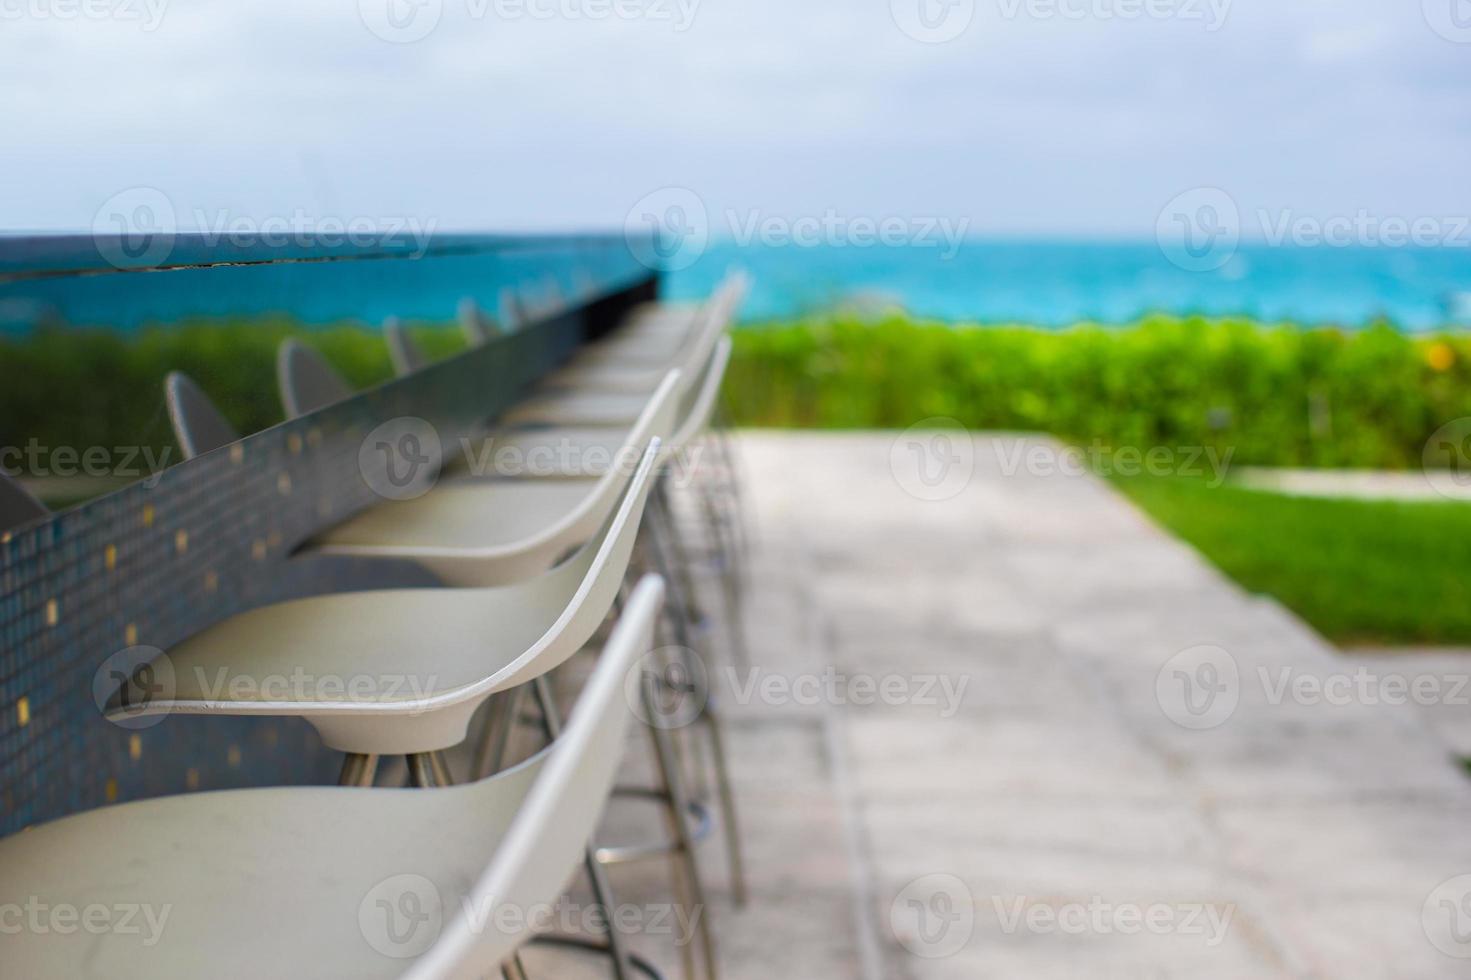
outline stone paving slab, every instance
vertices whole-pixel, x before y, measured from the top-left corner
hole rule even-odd
[[[756,534],[745,620],[752,662],[738,666],[718,624],[699,641],[726,724],[746,843],[751,903],[735,909],[719,841],[701,847],[724,980],[1072,980],[1449,978],[1471,976],[1471,877],[1471,814],[1471,781],[1416,705],[1329,703],[1274,692],[1279,677],[1321,685],[1366,663],[1381,673],[1396,665],[1344,657],[1276,602],[1247,594],[1097,480],[1044,465],[1056,446],[1044,438],[997,433],[956,450],[967,479],[943,479],[944,500],[907,465],[937,454],[887,433],[740,435]],[[667,892],[668,870],[658,864],[615,870],[621,902],[658,902]],[[538,949],[527,958],[533,976],[606,977],[603,966]],[[604,824],[605,839],[638,832],[648,814],[615,803]],[[637,945],[675,978],[681,962],[666,940],[641,935]],[[625,782],[648,777],[639,746],[631,742]],[[1234,684],[1211,701],[1222,680],[1201,667],[1234,670]],[[717,593],[703,577],[702,603],[718,612]],[[1444,679],[1460,660],[1427,667]],[[819,697],[795,696],[816,683]]]
[[[734,751],[759,755],[740,764],[760,808],[807,805],[818,827],[843,826],[843,870],[821,861],[781,878],[785,898],[844,896],[856,909],[850,942],[824,932],[825,957],[807,958],[800,973],[779,968],[790,944],[812,939],[809,923],[761,916],[762,942],[750,943],[746,911],[732,914],[729,975],[881,978],[1460,977],[1471,975],[1471,944],[1457,944],[1453,925],[1471,931],[1471,870],[1471,782],[1409,706],[1311,703],[1272,692],[1279,675],[1323,681],[1354,666],[1277,604],[1246,594],[1096,479],[1017,462],[1056,451],[1046,439],[1004,434],[976,438],[944,500],[905,464],[930,450],[897,444],[898,434],[747,434],[740,439],[759,536],[751,621],[756,666],[790,678],[821,667],[875,680],[939,675],[967,685],[955,711],[917,703],[733,704],[727,709],[739,731]],[[1235,666],[1234,709],[1204,728],[1180,724],[1185,685],[1197,683],[1198,708],[1215,681],[1197,670],[1223,655]],[[785,716],[799,716],[824,730],[822,764],[809,755],[811,728],[757,734]],[[1232,917],[1218,937],[1184,920],[1211,910]],[[1197,646],[1221,651],[1174,660]],[[1139,927],[1133,917],[1155,916],[1158,927]]]

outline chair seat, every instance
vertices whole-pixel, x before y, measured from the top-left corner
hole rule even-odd
[[[503,422],[514,425],[527,424],[571,426],[598,426],[631,425],[639,416],[648,401],[647,394],[620,392],[594,392],[576,390],[543,392],[520,403],[502,417]]]
[[[329,595],[270,605],[237,615],[168,649],[166,673],[154,672],[155,689],[146,701],[135,695],[133,711],[116,705],[109,714],[117,720],[158,713],[295,716],[311,721],[331,748],[354,753],[405,754],[442,749],[462,742],[470,716],[483,698],[497,689],[497,677],[541,640],[562,609],[560,601],[527,585],[498,588],[391,590]]]
[[[585,480],[543,480],[532,486],[523,482],[478,479],[473,482],[447,481],[425,496],[405,501],[392,501],[377,505],[317,536],[313,546],[328,552],[391,545],[409,550],[429,548],[491,549],[517,544],[558,522],[587,498],[591,488]],[[481,462],[492,468],[486,476],[497,476],[495,458],[488,454],[483,461],[472,461],[467,470],[473,475]],[[486,449],[492,454],[502,448],[498,440]],[[519,463],[507,470],[514,475]]]
[[[384,978],[401,976],[456,911],[495,851],[542,766],[542,758],[480,783],[430,791],[323,787],[232,790],[148,800],[85,812],[0,840],[0,904],[106,907],[116,928],[99,935],[78,926],[68,934],[28,929],[4,937],[0,973],[8,977],[119,980],[310,978]],[[408,917],[432,891],[406,874],[423,877],[438,893],[445,917]],[[125,923],[126,909],[141,907],[153,913],[137,912]]]
[[[496,433],[489,441],[487,452],[506,451],[511,465],[497,467],[493,475],[503,483],[531,478],[537,480],[537,486],[559,487],[564,484],[586,485],[585,480],[601,477],[612,464],[619,462],[618,455],[626,443],[629,430],[619,427],[573,426],[544,426],[533,428],[510,429]],[[447,475],[441,485],[442,489],[465,484],[483,483],[484,479],[462,469]]]

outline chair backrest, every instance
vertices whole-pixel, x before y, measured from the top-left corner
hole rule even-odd
[[[618,505],[604,522],[602,528],[562,564],[527,584],[521,606],[527,615],[553,624],[522,655],[497,672],[482,687],[488,691],[505,690],[535,679],[569,659],[593,636],[611,608],[626,572],[660,458],[661,441],[653,438],[648,445]]]
[[[404,980],[458,980],[499,975],[500,967],[528,938],[528,915],[498,916],[497,908],[526,911],[552,905],[581,860],[610,794],[627,735],[633,708],[626,693],[629,674],[653,643],[655,625],[663,603],[664,583],[656,576],[647,576],[638,584],[602,651],[599,662],[576,704],[566,727],[549,750],[535,781],[490,862],[433,946],[409,967]],[[493,779],[464,789],[468,803],[478,786],[494,784]],[[519,928],[496,928],[503,921]]]
[[[37,499],[16,480],[0,471],[0,531],[8,530],[42,517],[50,513],[49,509]]]
[[[320,353],[292,338],[288,338],[278,347],[277,366],[277,378],[284,411],[288,419],[301,416],[346,399],[355,392]]]
[[[457,319],[469,346],[479,346],[496,336],[514,332],[522,326],[523,318],[514,291],[504,286],[498,293],[497,321],[488,318],[473,297],[465,297],[460,301],[457,311]]]
[[[718,340],[697,384],[687,389],[680,405],[680,419],[677,429],[670,439],[670,452],[680,452],[708,426],[715,409],[731,355],[732,341],[728,335],[723,335]]]
[[[657,440],[666,447],[681,417],[679,392],[681,381],[680,371],[669,371],[651,396],[615,455],[590,491],[566,517],[538,536],[530,547],[546,547],[559,552],[585,541],[605,519],[614,506],[627,472],[635,463],[651,440]]]
[[[416,372],[429,363],[419,346],[412,341],[400,319],[396,316],[385,319],[383,329],[390,357],[396,376],[401,377]]]
[[[166,404],[176,440],[185,459],[193,458],[238,441],[241,437],[237,430],[229,423],[211,400],[191,378],[181,372],[170,372],[165,381]]]

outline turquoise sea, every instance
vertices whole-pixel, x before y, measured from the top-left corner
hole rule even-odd
[[[745,245],[714,242],[689,266],[666,274],[665,295],[694,299],[708,293],[730,267],[743,267],[752,274],[753,287],[741,315],[747,322],[789,317],[845,306],[872,312],[899,307],[921,316],[947,320],[1063,326],[1084,320],[1123,324],[1155,310],[1179,314],[1242,315],[1272,321],[1359,326],[1384,317],[1407,331],[1471,324],[1471,248],[1305,247],[1241,246],[1218,271],[1197,272],[1175,266],[1155,244],[1045,241],[966,241],[950,254],[942,247]],[[278,312],[310,325],[356,320],[375,323],[392,314],[413,320],[450,320],[461,297],[471,296],[491,310],[506,285],[545,291],[552,270],[576,267],[556,246],[530,246],[492,255],[468,255],[421,262],[301,262],[213,271],[191,269],[5,284],[0,276],[0,330],[24,330],[45,318],[128,330],[146,322],[169,323],[192,318]],[[601,239],[603,275],[625,278],[643,273],[620,237]],[[577,289],[570,272],[558,288],[567,296]]]
[[[743,314],[750,320],[801,314],[846,303],[869,309],[894,304],[920,315],[944,319],[1062,326],[1082,320],[1121,324],[1151,311],[1221,315],[1239,314],[1264,319],[1357,326],[1385,317],[1407,330],[1423,330],[1452,324],[1471,325],[1471,248],[1281,247],[1243,245],[1219,271],[1191,272],[1172,264],[1154,243],[1077,243],[1034,241],[970,241],[946,258],[941,247],[788,247],[713,245],[690,267],[670,274],[669,293],[686,298],[705,294],[729,266],[739,265],[753,273],[753,287]]]

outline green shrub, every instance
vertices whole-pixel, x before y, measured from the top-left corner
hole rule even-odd
[[[1044,430],[1076,442],[1110,447],[1197,446],[1234,450],[1234,464],[1387,467],[1418,467],[1426,440],[1442,423],[1471,414],[1471,339],[1462,336],[1410,337],[1384,324],[1357,331],[1261,324],[1237,319],[1152,317],[1126,327],[1079,326],[1059,331],[1016,326],[960,326],[892,317],[874,322],[836,316],[739,330],[727,391],[734,420],[740,425],[836,428],[903,428],[929,417],[951,417],[974,429]]]
[[[1410,337],[1383,325],[1357,331],[1261,324],[1245,320],[1153,317],[1123,328],[1082,325],[1061,332],[1018,326],[960,326],[894,316],[877,321],[837,316],[741,328],[726,388],[734,421],[747,427],[902,428],[930,417],[952,417],[974,429],[1047,430],[1069,440],[1108,447],[1199,446],[1234,450],[1233,464],[1387,467],[1416,467],[1428,436],[1445,421],[1471,415],[1471,339],[1462,336]],[[286,335],[303,335],[357,387],[390,377],[386,347],[376,329],[347,324],[304,332],[286,318],[161,325],[132,333],[53,326],[0,340],[0,446],[22,446],[32,437],[47,446],[172,446],[162,395],[163,377],[174,368],[192,374],[242,431],[256,431],[282,419],[273,368],[275,348]],[[414,327],[416,338],[437,358],[462,348],[454,328],[441,324]]]
[[[265,320],[215,321],[143,329],[130,335],[109,330],[46,326],[24,335],[0,336],[0,446],[24,447],[31,439],[45,447],[142,446],[160,452],[174,443],[165,408],[163,382],[170,370],[180,370],[192,376],[242,432],[254,432],[283,420],[274,369],[275,350],[283,338],[298,335],[320,350],[354,387],[369,386],[393,376],[387,350],[380,334],[366,327],[346,325],[305,332],[287,318]],[[458,332],[442,327],[415,327],[413,335],[436,358],[463,348]]]

